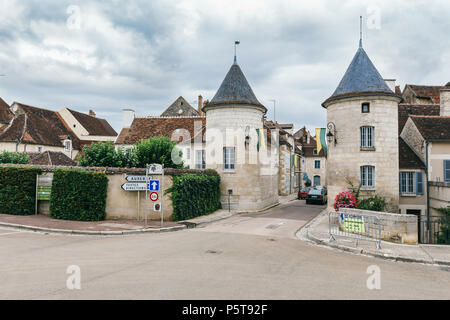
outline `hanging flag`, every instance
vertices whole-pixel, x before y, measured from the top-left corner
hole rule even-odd
[[[261,150],[259,149],[262,148],[264,150],[266,150],[266,143],[265,139],[264,130],[262,129],[256,129],[258,137],[257,147],[257,151]]]
[[[324,128],[316,128],[315,130],[316,134],[316,138],[315,136],[317,147],[317,153],[318,155],[323,148],[326,155],[327,151],[327,148],[325,136],[326,134],[326,129]]]

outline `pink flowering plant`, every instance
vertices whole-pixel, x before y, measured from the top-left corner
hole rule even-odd
[[[340,207],[341,208],[358,208],[358,200],[354,193],[350,190],[346,190],[336,195],[334,203],[334,208],[336,212],[338,212]]]

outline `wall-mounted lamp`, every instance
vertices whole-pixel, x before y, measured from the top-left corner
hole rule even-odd
[[[250,143],[251,138],[250,135],[250,128],[248,125],[245,130],[245,146],[248,146]]]
[[[335,146],[337,143],[337,133],[336,126],[333,122],[329,122],[327,126],[328,129],[327,138],[328,143],[331,144],[333,141]]]

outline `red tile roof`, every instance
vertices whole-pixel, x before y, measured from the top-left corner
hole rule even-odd
[[[399,168],[402,169],[420,169],[425,168],[425,164],[422,161],[406,143],[400,136],[399,139]]]
[[[27,153],[30,157],[30,163],[34,165],[39,165],[60,166],[75,166],[78,164],[73,160],[62,152],[46,151],[42,153]]]
[[[96,136],[117,136],[117,132],[113,129],[105,119],[95,118],[97,117],[92,116],[69,109],[67,109],[85,129],[88,131],[89,135]]]
[[[72,141],[72,145],[74,149],[79,149],[79,142],[76,136],[60,117],[57,112],[45,109],[30,106],[18,103],[16,103],[20,109],[7,127],[4,127],[0,134],[0,141],[5,142],[16,142],[28,144],[52,146],[63,147],[62,137],[70,137]]]
[[[427,115],[440,116],[440,106],[431,104],[410,104],[402,103],[398,105],[398,124],[399,134],[400,134],[410,115]]]
[[[436,104],[440,104],[440,90],[443,89],[447,88],[448,89],[450,87],[442,86],[435,86],[413,85],[409,85],[407,84],[415,94],[418,98],[421,98],[430,99],[432,103]]]
[[[1,97],[0,100],[0,126],[1,128],[2,124],[6,124],[10,122],[14,115],[13,114],[10,110],[9,106]]]
[[[145,118],[135,118],[130,128],[123,128],[115,143],[118,144],[135,144],[141,140],[159,136],[165,136],[171,138],[174,132],[178,129],[183,129],[189,132],[191,139],[201,133],[203,137],[202,140],[203,142],[206,122],[206,117],[149,117]],[[198,127],[201,129],[199,133]],[[181,130],[179,134],[182,134]]]
[[[412,115],[410,117],[414,123],[424,139],[439,140],[450,140],[450,116],[416,116]]]

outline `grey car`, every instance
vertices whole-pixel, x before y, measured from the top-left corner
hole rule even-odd
[[[306,200],[306,204],[317,203],[318,203],[323,205],[327,203],[327,189],[324,187],[321,186],[310,189]]]

